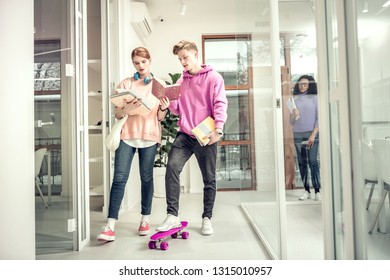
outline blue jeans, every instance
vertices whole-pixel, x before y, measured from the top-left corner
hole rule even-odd
[[[317,158],[318,151],[319,145],[319,139],[318,141],[319,134],[316,135],[315,140],[313,146],[309,149],[307,149],[306,145],[302,145],[302,141],[307,141],[312,133],[310,132],[299,132],[301,133],[294,132],[294,141],[299,167],[301,178],[304,185],[305,190],[310,192],[308,180],[308,165],[310,168],[312,185],[315,190],[315,192],[319,192],[320,188],[320,173],[319,164]]]
[[[211,145],[201,146],[196,139],[191,137],[184,133],[179,132],[175,139],[172,147],[168,155],[168,159],[165,178],[166,190],[167,213],[177,216],[179,208],[180,188],[180,174],[185,164],[194,153],[201,171],[204,185],[203,192],[203,211],[202,218],[206,217],[211,218],[216,196],[216,170],[217,148],[217,142]]]
[[[137,148],[132,147],[121,141],[118,148],[115,152],[114,169],[114,176],[111,188],[108,218],[113,218],[118,219],[119,209],[124,195],[126,183],[127,183],[133,158]],[[151,208],[154,189],[153,172],[154,164],[157,148],[157,144],[154,145],[146,148],[138,148],[139,158],[139,167],[141,182],[141,215],[149,215],[151,212]]]

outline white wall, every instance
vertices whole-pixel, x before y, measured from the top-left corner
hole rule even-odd
[[[2,89],[2,100],[0,104],[0,124],[3,131],[0,141],[2,166],[0,170],[1,185],[0,206],[1,219],[3,227],[0,243],[0,259],[35,259],[35,229],[34,152],[34,106],[33,77],[32,73],[33,67],[33,55],[34,51],[33,44],[33,13],[34,9],[33,0],[1,1],[0,18],[1,43],[0,60],[5,67],[0,67],[0,73]]]
[[[387,112],[390,105],[390,54],[389,50],[390,40],[390,25],[385,28],[374,32],[361,43],[361,64],[362,74],[362,104],[364,104],[362,115],[362,121],[390,121],[390,114]]]

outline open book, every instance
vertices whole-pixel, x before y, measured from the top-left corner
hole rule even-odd
[[[215,130],[215,123],[214,119],[209,116],[205,119],[199,124],[194,128],[192,130],[193,135],[195,136],[200,144],[200,145],[204,146],[208,144],[210,140],[209,138],[203,138]]]
[[[154,77],[152,81],[152,94],[158,98],[159,99],[164,97],[168,97],[170,101],[175,100],[177,100],[180,96],[180,84],[167,85],[164,81],[156,77]]]
[[[144,113],[149,112],[151,107],[152,107],[152,104],[148,98],[143,94],[139,92],[135,91],[131,89],[116,89],[110,96],[110,100],[114,105],[119,106],[123,106],[123,100],[126,99],[128,103],[129,102],[135,98],[139,99],[140,100],[142,105],[131,113],[134,114],[140,114]]]
[[[295,108],[296,109],[297,109],[294,99],[293,95],[291,98],[290,96],[286,102],[286,105],[290,112],[291,114]],[[299,118],[299,116],[296,116],[295,120],[298,120]]]

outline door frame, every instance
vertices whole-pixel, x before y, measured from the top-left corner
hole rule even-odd
[[[349,88],[347,67],[345,1],[323,1],[316,1],[317,38],[319,69],[319,92],[325,93],[319,95],[319,118],[327,121],[321,123],[320,143],[324,143],[320,146],[321,160],[324,168],[321,168],[321,185],[326,186],[323,190],[323,201],[322,205],[323,215],[325,259],[354,259],[354,234],[352,188],[351,161],[350,117],[349,108]],[[339,139],[334,139],[332,134],[332,119],[331,105],[336,103],[339,108],[338,123]],[[342,188],[341,194],[338,198],[334,183],[334,177],[337,176],[336,172],[341,176],[340,181]],[[340,170],[334,170],[336,165],[333,161],[336,152],[340,157]],[[342,215],[337,214],[336,203],[342,205]],[[341,226],[343,230],[342,238],[337,232]],[[330,36],[337,32],[336,39]],[[337,64],[332,63],[335,56]],[[331,78],[332,73],[337,79]],[[332,146],[333,140],[337,142]],[[337,48],[331,47],[336,44]]]

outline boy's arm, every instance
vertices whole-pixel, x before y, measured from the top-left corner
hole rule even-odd
[[[178,102],[178,100],[172,100],[170,103],[169,108],[170,112],[175,115],[179,115]],[[181,84],[183,80],[183,79],[182,75],[177,81],[176,84]]]
[[[224,81],[221,75],[219,73],[216,77],[214,87],[214,98],[213,107],[214,105],[213,111],[216,127],[216,131],[218,132],[222,132],[227,118],[227,111],[228,101],[226,95]]]

